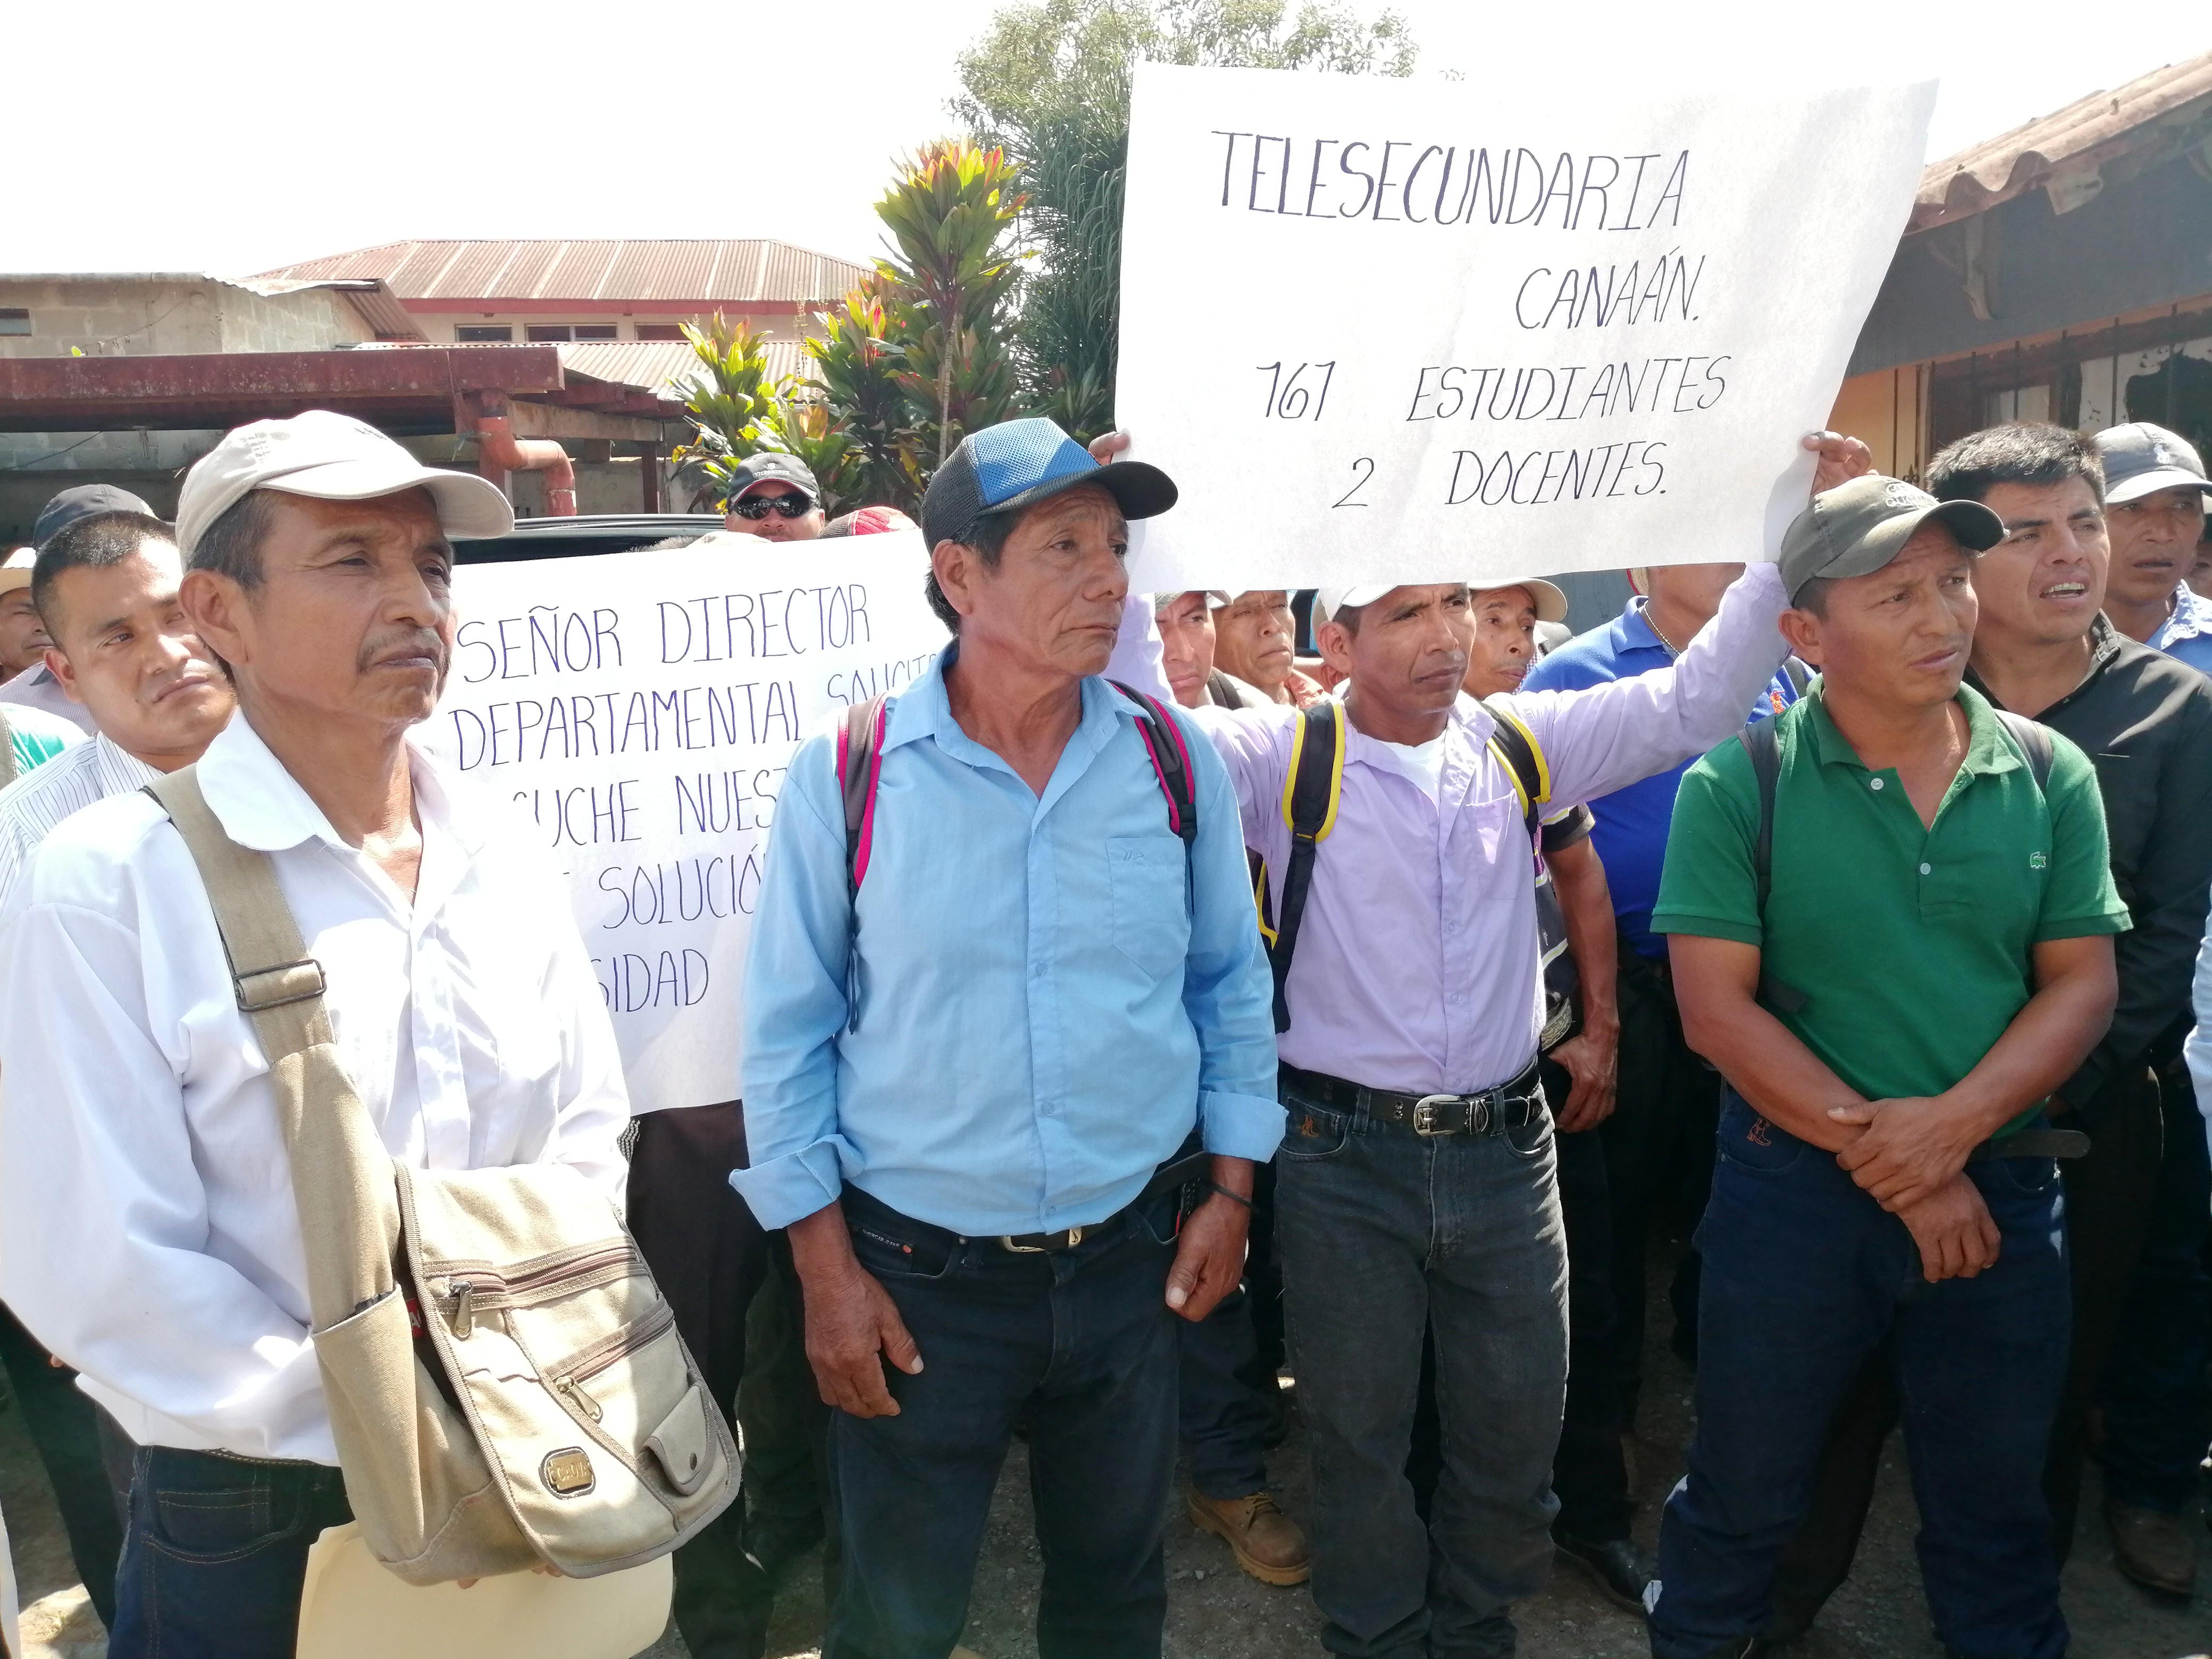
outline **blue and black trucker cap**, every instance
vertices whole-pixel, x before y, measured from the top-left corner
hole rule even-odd
[[[1034,417],[1006,422],[968,435],[933,476],[922,504],[922,525],[927,546],[965,539],[982,515],[1002,511],[1016,512],[1068,489],[1089,483],[1108,490],[1129,520],[1147,518],[1168,510],[1177,501],[1177,487],[1161,470],[1142,462],[1118,461],[1102,465],[1051,420]]]

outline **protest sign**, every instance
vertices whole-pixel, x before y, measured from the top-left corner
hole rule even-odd
[[[1131,574],[1142,588],[1251,587],[1414,580],[1770,557],[1812,477],[1798,439],[1825,424],[1851,348],[1901,234],[1920,169],[1933,84],[1821,91],[1774,83],[1685,93],[1678,81],[1632,88],[1578,88],[1564,63],[1489,65],[1481,84],[1143,64],[1134,76],[1124,228],[1117,421],[1182,489],[1179,506],[1141,529]]]
[[[465,777],[514,802],[567,875],[576,916],[613,1022],[636,1109],[708,1104],[738,1096],[740,981],[777,793],[793,750],[849,704],[896,690],[924,670],[947,636],[922,598],[927,562],[917,532],[781,544],[736,536],[707,547],[463,567],[455,574],[458,639],[444,697],[425,740]]]

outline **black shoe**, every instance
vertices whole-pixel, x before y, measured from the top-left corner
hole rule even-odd
[[[793,1564],[823,1542],[826,1534],[824,1520],[818,1510],[787,1515],[749,1512],[745,1524],[746,1548],[774,1583],[780,1584]]]
[[[1627,1539],[1599,1542],[1584,1540],[1555,1529],[1553,1536],[1559,1553],[1585,1568],[1606,1598],[1640,1616],[1644,1613],[1644,1592],[1652,1577],[1651,1562]]]

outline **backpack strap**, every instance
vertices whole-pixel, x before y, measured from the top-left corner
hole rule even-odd
[[[890,699],[878,697],[849,707],[836,735],[836,769],[843,804],[848,855],[848,902],[855,898],[871,856],[877,791],[880,777],[882,741]]]
[[[2036,721],[2009,710],[1992,708],[1998,720],[2022,754],[2039,792],[2046,789],[2054,759],[2050,729]]]
[[[1318,844],[1332,832],[1340,799],[1346,742],[1343,707],[1333,699],[1324,699],[1299,712],[1282,799],[1283,817],[1291,832],[1291,848],[1285,869],[1281,900],[1268,954],[1273,979],[1273,1016],[1278,1034],[1288,1030],[1291,1021],[1286,996],[1287,976],[1296,948]]]
[[[1501,696],[1482,700],[1482,707],[1492,716],[1493,727],[1488,744],[1506,768],[1513,781],[1534,848],[1540,849],[1541,810],[1550,800],[1551,781],[1547,761],[1534,733]]]
[[[307,1268],[310,1310],[317,1330],[333,1325],[392,1289],[399,1218],[392,1162],[337,1054],[325,998],[326,987],[322,968],[307,952],[269,854],[236,844],[208,805],[191,766],[154,780],[143,789],[169,817],[198,869],[226,954],[238,1000],[263,1048],[289,1161]]]
[[[1749,722],[1737,738],[1751,761],[1758,791],[1759,819],[1752,852],[1757,909],[1763,923],[1771,887],[1772,842],[1780,760],[1776,720],[1770,719]],[[1759,999],[1771,1007],[1784,1012],[1800,1011],[1808,1000],[1805,994],[1762,969],[1758,988]]]
[[[1792,687],[1796,696],[1802,698],[1809,686],[1813,676],[1810,666],[1793,654],[1786,659],[1781,671]]]
[[[1138,728],[1168,807],[1170,825],[1183,843],[1188,867],[1193,855],[1198,824],[1194,769],[1179,726],[1158,699],[1120,682],[1109,682],[1138,707]]]

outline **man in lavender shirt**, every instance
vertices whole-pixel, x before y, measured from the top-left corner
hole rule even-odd
[[[1316,609],[1317,643],[1348,689],[1341,799],[1331,835],[1320,843],[1286,994],[1291,1023],[1278,1041],[1288,1130],[1278,1157],[1278,1231],[1301,1413],[1314,1438],[1313,1584],[1328,1650],[1348,1659],[1501,1659],[1515,1651],[1510,1604],[1540,1589],[1552,1559],[1550,1468],[1561,1425],[1566,1366],[1566,1267],[1550,1117],[1535,1074],[1543,1013],[1531,848],[1510,775],[1488,745],[1492,715],[1465,696],[1467,586],[1453,584],[1322,590]],[[1754,564],[1672,668],[1577,692],[1519,694],[1506,700],[1542,749],[1558,803],[1603,794],[1704,752],[1729,737],[1788,652],[1776,623],[1788,601],[1771,564]],[[1247,836],[1279,887],[1291,846],[1281,800],[1298,727],[1294,709],[1194,709],[1237,787]],[[1425,1530],[1404,1474],[1425,1326],[1435,1334],[1444,1466]],[[1869,470],[1865,445],[1823,432],[1804,441],[1820,454],[1817,490]]]

